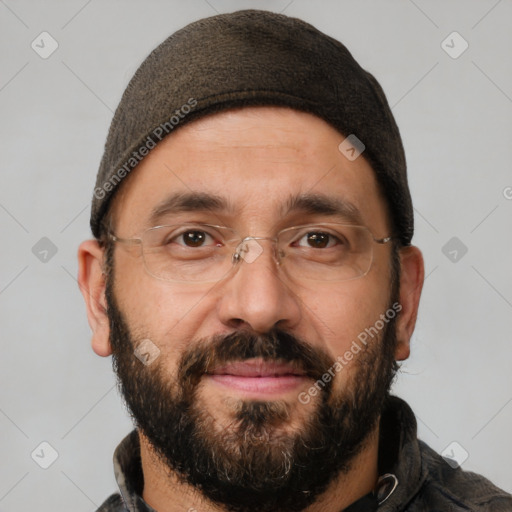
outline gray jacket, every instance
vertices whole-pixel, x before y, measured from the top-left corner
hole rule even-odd
[[[411,408],[400,398],[391,396],[381,418],[379,450],[379,472],[394,474],[399,484],[383,498],[379,496],[381,504],[371,506],[367,496],[348,507],[345,511],[352,512],[377,510],[381,512],[512,512],[512,496],[494,485],[484,477],[471,472],[463,471],[460,467],[456,469],[426,444],[417,438],[417,423]],[[114,469],[120,493],[112,494],[96,512],[157,512],[141,499],[143,479],[137,431],[133,430],[118,446],[114,455]]]

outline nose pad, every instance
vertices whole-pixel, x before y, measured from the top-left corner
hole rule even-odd
[[[243,259],[247,263],[252,263],[263,253],[264,249],[262,245],[256,240],[270,240],[272,243],[273,257],[277,264],[279,264],[279,258],[276,251],[275,240],[273,239],[261,237],[246,237],[240,242],[232,256],[232,263],[234,264],[239,263]]]

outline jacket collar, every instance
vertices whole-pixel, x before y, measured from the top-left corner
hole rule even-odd
[[[405,401],[395,396],[390,396],[381,417],[379,440],[379,474],[390,473],[394,475],[399,482],[394,491],[382,504],[379,508],[379,512],[388,512],[405,509],[407,505],[419,491],[427,477],[427,469],[422,460],[419,442],[417,436],[417,423],[413,411]]]

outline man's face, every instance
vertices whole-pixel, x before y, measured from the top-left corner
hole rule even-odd
[[[270,510],[301,510],[341,472],[346,471],[375,426],[393,375],[396,343],[394,320],[378,323],[398,298],[392,281],[390,244],[373,244],[373,262],[369,272],[358,279],[343,281],[306,280],[291,276],[275,262],[272,241],[261,240],[262,253],[253,261],[241,261],[225,278],[213,283],[172,282],[156,279],[146,271],[139,246],[115,245],[114,266],[107,288],[112,350],[123,393],[139,428],[168,467],[216,501],[230,504],[234,510]],[[360,221],[377,239],[390,235],[386,207],[369,164],[362,157],[350,162],[337,148],[344,137],[319,118],[287,109],[258,107],[214,115],[182,127],[156,147],[136,169],[117,196],[114,211],[116,235],[123,238],[137,237],[154,225],[190,223],[213,224],[229,227],[243,236],[274,237],[279,230],[298,225],[335,222],[353,224],[355,220],[318,207],[322,197],[341,201],[358,213]],[[201,193],[224,199],[227,207],[210,204],[165,209],[156,219],[153,212],[175,194]],[[146,366],[133,353],[145,339],[158,348],[159,356]],[[317,206],[288,210],[294,198],[315,195]]]

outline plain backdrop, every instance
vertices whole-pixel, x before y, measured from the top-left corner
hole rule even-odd
[[[470,0],[233,1],[209,0],[172,1],[82,0],[54,1],[0,0],[0,127],[1,155],[0,217],[1,235],[0,295],[1,354],[0,361],[0,510],[14,512],[29,510],[91,512],[116,488],[112,467],[112,452],[132,425],[116,389],[109,358],[101,359],[90,349],[90,332],[76,280],[78,243],[91,236],[88,224],[92,192],[109,124],[125,86],[144,57],[171,33],[196,19],[244,8],[266,9],[302,18],[347,45],[361,65],[374,74],[384,88],[402,134],[407,156],[416,225],[414,243],[422,249],[426,263],[426,278],[410,359],[404,364],[393,391],[407,400],[417,415],[419,436],[440,453],[448,448],[463,462],[462,467],[482,474],[512,493],[512,373],[511,368],[512,262],[512,66],[512,1]]]

